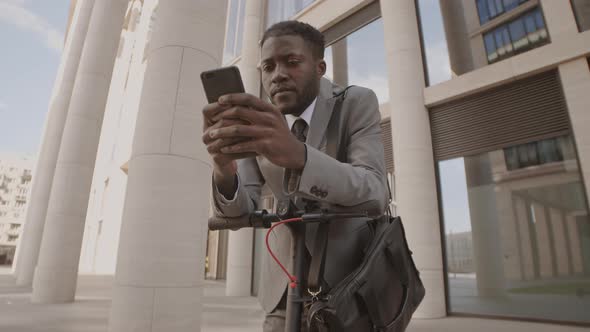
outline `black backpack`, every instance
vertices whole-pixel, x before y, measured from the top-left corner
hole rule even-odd
[[[414,312],[421,302],[425,295],[425,290],[412,258],[412,254],[408,247],[403,226],[400,217],[383,216],[380,220],[373,220],[375,235],[362,264],[333,288],[329,292],[326,296],[318,298],[311,306],[308,313],[308,323],[311,331],[321,331],[358,332],[365,331],[404,332]]]

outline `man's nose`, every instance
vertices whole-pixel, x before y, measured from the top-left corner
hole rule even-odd
[[[275,69],[272,76],[272,82],[275,83],[279,83],[286,80],[288,77],[284,66],[277,65]]]

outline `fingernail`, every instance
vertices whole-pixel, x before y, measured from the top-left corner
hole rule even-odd
[[[223,96],[221,96],[218,100],[219,103],[221,104],[226,103],[227,99],[227,97]]]
[[[210,137],[213,138],[216,136],[218,131],[216,130],[212,130],[210,133]]]

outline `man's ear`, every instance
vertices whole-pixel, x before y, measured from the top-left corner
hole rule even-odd
[[[317,70],[318,76],[323,77],[326,72],[327,66],[326,62],[322,59],[318,62],[317,66]]]

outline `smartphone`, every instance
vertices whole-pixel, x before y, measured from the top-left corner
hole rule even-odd
[[[201,77],[202,82],[207,99],[209,103],[217,102],[220,96],[233,93],[243,93],[245,91],[239,70],[236,66],[229,66],[202,72]]]

